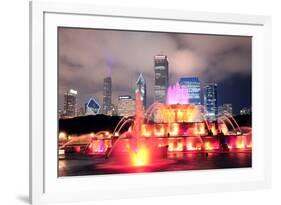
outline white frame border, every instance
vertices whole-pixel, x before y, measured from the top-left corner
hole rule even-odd
[[[45,180],[44,173],[44,136],[44,106],[45,101],[43,93],[45,89],[44,66],[44,13],[65,13],[83,15],[98,15],[116,17],[128,17],[147,19],[154,19],[169,20],[186,21],[205,22],[262,26],[264,30],[264,46],[265,50],[264,63],[264,70],[266,67],[266,74],[264,77],[264,95],[268,103],[263,105],[265,111],[266,105],[271,105],[271,17],[248,15],[224,14],[201,12],[191,12],[174,10],[152,9],[143,9],[133,8],[98,6],[90,4],[58,3],[48,2],[30,2],[30,97],[30,190],[30,203],[37,204],[49,202],[60,202],[67,201],[64,197],[57,194],[47,194],[44,189]],[[267,130],[267,141],[265,141],[264,172],[264,176],[263,180],[248,182],[242,182],[238,184],[224,184],[216,185],[216,190],[213,189],[209,190],[206,189],[201,192],[210,192],[244,190],[260,188],[267,188],[271,186],[271,108],[269,111],[264,113],[266,121],[265,126]],[[106,199],[109,197],[101,196],[93,196],[88,192],[84,194],[75,192],[76,196],[71,201]],[[161,193],[157,192],[135,194],[133,190],[121,195],[114,195],[113,198],[135,197],[148,196],[161,196]],[[170,195],[193,193],[198,193],[198,189],[190,190],[186,190],[185,187],[179,187],[175,191],[171,191]]]

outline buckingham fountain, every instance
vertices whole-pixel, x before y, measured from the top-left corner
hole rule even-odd
[[[87,138],[87,146],[83,149],[83,153],[90,155],[97,155],[104,156],[104,160],[97,165],[97,169],[108,170],[123,170],[128,171],[137,169],[160,170],[164,167],[175,163],[174,159],[170,156],[174,153],[226,153],[246,151],[251,151],[252,147],[252,133],[250,127],[240,127],[232,115],[228,113],[224,113],[212,120],[208,119],[208,112],[204,106],[189,104],[188,92],[178,84],[168,87],[166,104],[155,102],[144,111],[139,92],[136,95],[136,105],[135,116],[127,117],[123,117],[119,122],[111,135],[105,131],[101,131],[95,134],[83,136]],[[78,140],[79,137],[76,138],[67,142],[61,146],[61,150],[73,143],[73,140]],[[79,146],[78,152],[82,152]]]

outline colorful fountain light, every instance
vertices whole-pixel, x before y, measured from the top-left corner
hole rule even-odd
[[[178,82],[174,85],[172,85],[168,87],[167,95],[166,100],[166,104],[170,105],[177,104],[188,104],[189,102],[188,90],[184,88],[181,88]]]
[[[135,117],[133,126],[132,131],[132,142],[133,146],[131,151],[130,149],[129,152],[131,160],[133,166],[144,166],[148,165],[149,161],[149,151],[147,146],[140,141],[140,135],[143,122],[144,118],[143,113],[143,108],[140,94],[138,91],[136,94],[136,105],[135,103],[136,108]]]
[[[222,146],[218,136],[220,131],[225,135],[224,140],[230,151],[237,149],[252,149],[252,137],[251,128],[245,128],[241,129],[233,117],[227,114],[222,116],[218,116],[215,122],[210,122],[206,120],[206,108],[197,105],[189,104],[188,91],[180,87],[179,82],[168,88],[166,104],[155,102],[146,110],[143,109],[140,93],[136,93],[135,116],[128,117],[124,117],[119,121],[112,134],[107,131],[103,131],[73,138],[67,137],[67,133],[60,133],[59,138],[62,142],[62,148],[69,146],[74,146],[76,152],[80,153],[85,149],[82,149],[84,145],[88,145],[87,150],[87,154],[105,154],[107,160],[99,167],[107,169],[133,169],[141,169],[151,167],[163,166],[173,162],[167,158],[169,152],[183,153],[184,152],[214,152],[220,150]],[[127,131],[121,133],[124,127],[129,127]]]
[[[140,168],[148,168],[162,166],[165,164],[170,164],[172,161],[166,158],[168,147],[164,145],[159,147],[159,143],[158,139],[152,136],[150,131],[146,133],[146,124],[144,124],[144,113],[140,94],[136,92],[136,110],[135,115],[133,120],[124,119],[120,121],[120,127],[116,129],[117,133],[126,123],[130,123],[130,128],[125,132],[118,136],[111,148],[106,154],[106,158],[108,159],[107,163],[100,166],[112,169],[113,168],[123,169]],[[163,129],[161,126],[160,129],[155,128],[155,133],[163,134]],[[143,132],[146,135],[142,135]],[[115,136],[115,133],[112,134]]]
[[[141,166],[145,166],[149,164],[149,151],[147,147],[143,145],[141,146],[140,146],[136,152],[132,152],[130,153],[131,157],[131,161],[133,166],[139,167]]]
[[[159,108],[155,113],[155,117],[156,121],[170,124],[175,123],[181,123],[196,122],[200,122],[204,121],[204,117],[202,113],[200,111],[195,105],[187,104],[177,104],[173,105],[167,105],[160,107]]]

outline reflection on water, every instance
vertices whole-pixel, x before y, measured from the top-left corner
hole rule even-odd
[[[251,152],[238,152],[220,153],[212,152],[206,153],[178,152],[168,154],[168,159],[173,159],[176,163],[168,164],[151,168],[145,168],[141,169],[141,172],[150,172],[173,171],[196,170],[212,169],[233,168],[237,168],[252,167],[252,156]],[[103,156],[84,156],[75,154],[71,154],[66,156],[65,158],[59,160],[59,176],[74,176],[89,175],[112,174],[138,172],[140,170],[114,169],[103,169],[96,165],[106,162]]]

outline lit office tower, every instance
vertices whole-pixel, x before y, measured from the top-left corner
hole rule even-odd
[[[136,88],[135,93],[139,92],[141,96],[141,100],[143,104],[144,110],[146,107],[146,82],[141,72],[136,82]]]
[[[207,117],[211,120],[215,118],[218,113],[217,102],[217,84],[215,83],[209,83],[204,86],[204,104],[208,112]]]
[[[86,115],[94,115],[99,114],[100,108],[101,107],[98,102],[93,96],[85,105],[85,111]]]
[[[247,108],[245,107],[240,110],[240,115],[250,115],[251,113],[251,108]]]
[[[107,115],[111,110],[111,105],[112,89],[112,82],[111,77],[107,77],[105,78],[104,78],[103,95],[103,104],[102,113]]]
[[[199,81],[198,77],[183,77],[179,79],[179,83],[181,87],[181,88],[185,88],[188,92],[189,104],[200,105],[201,103],[201,94],[200,79]]]
[[[169,84],[169,77],[168,64],[168,60],[167,56],[163,55],[157,55],[155,56],[154,57],[154,61],[155,79],[155,83],[154,87],[155,93],[155,101],[162,102],[160,103],[165,103],[166,99],[166,94]]]
[[[75,117],[77,114],[77,93],[79,93],[75,90],[71,89],[65,93],[64,94],[64,109],[63,113],[64,117]]]
[[[126,116],[124,117],[133,116],[135,113],[135,100],[130,97],[132,96],[128,95],[122,95],[118,97],[118,115],[121,116]]]
[[[59,119],[63,117],[63,110],[59,109],[58,110],[58,117]]]
[[[223,115],[224,113],[228,113],[232,115],[233,113],[233,111],[232,104],[224,104],[218,107],[218,113],[219,115]]]

